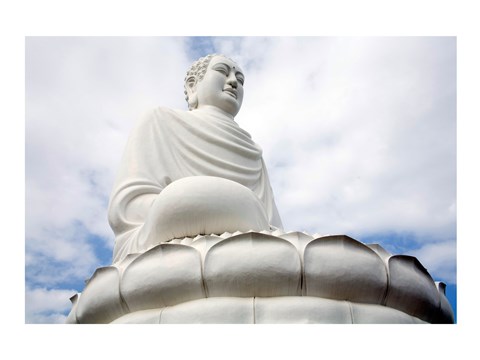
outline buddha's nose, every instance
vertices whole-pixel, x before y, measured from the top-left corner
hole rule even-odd
[[[227,83],[231,85],[232,87],[236,88],[238,84],[237,83],[237,79],[235,73],[232,71],[231,71],[227,79]]]

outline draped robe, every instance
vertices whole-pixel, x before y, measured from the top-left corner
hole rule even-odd
[[[252,139],[249,133],[239,127],[234,120],[219,112],[208,110],[181,111],[159,107],[145,114],[136,125],[129,138],[120,166],[110,199],[108,214],[109,222],[115,234],[114,262],[121,260],[130,253],[143,252],[147,250],[139,245],[138,237],[147,217],[149,210],[159,193],[171,183],[182,178],[194,176],[214,176],[234,181],[250,189],[259,199],[264,208],[271,227],[282,228],[282,224],[276,207],[266,168],[262,156],[262,150]]]

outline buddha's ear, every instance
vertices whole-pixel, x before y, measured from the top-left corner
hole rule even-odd
[[[197,82],[195,76],[191,76],[187,78],[185,87],[187,92],[188,98],[188,105],[190,110],[194,109],[198,106],[198,101],[196,93],[196,86]]]

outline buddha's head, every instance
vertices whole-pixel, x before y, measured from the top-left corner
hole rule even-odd
[[[239,66],[232,60],[223,55],[213,54],[201,58],[192,64],[185,78],[185,93],[187,102],[190,110],[199,109],[206,106],[212,106],[220,109],[234,117],[239,111],[241,107],[243,99],[243,89],[244,77],[243,72]]]

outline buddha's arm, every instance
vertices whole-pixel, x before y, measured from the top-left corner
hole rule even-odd
[[[114,264],[124,258],[129,254],[136,253],[142,253],[147,249],[139,241],[138,234],[149,213],[152,206],[158,196],[156,193],[145,193],[133,197],[131,200],[122,205],[124,211],[118,211],[114,209],[109,212],[109,222],[116,235],[114,250]]]
[[[133,222],[143,223],[144,222],[153,203],[158,195],[159,194],[148,193],[146,194],[142,194],[137,196],[127,203],[125,210],[125,214],[126,218]]]

